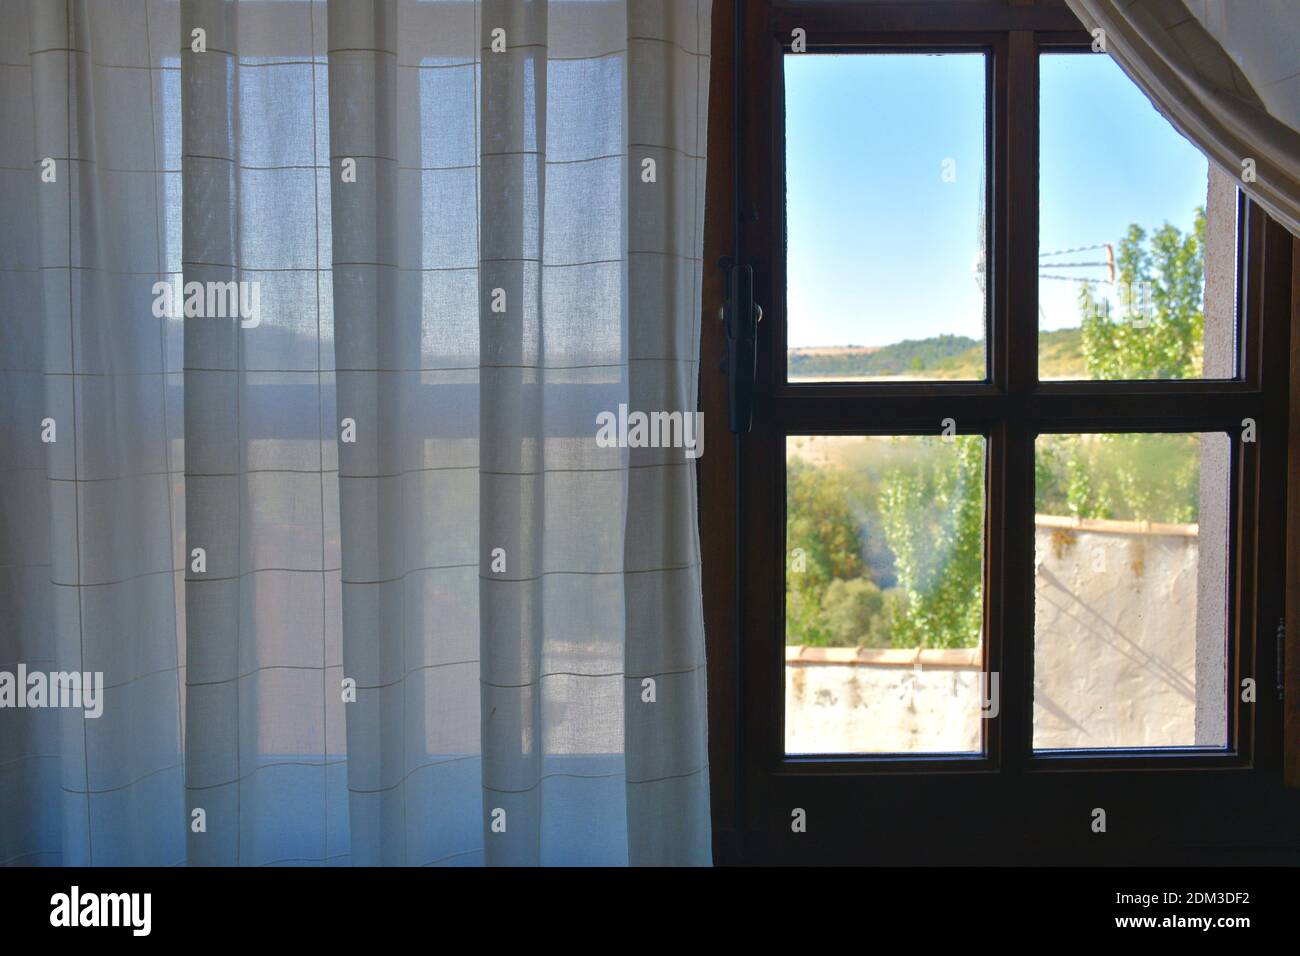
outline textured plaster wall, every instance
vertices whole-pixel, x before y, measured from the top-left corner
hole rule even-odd
[[[1237,233],[1236,222],[1238,190],[1235,180],[1211,164],[1207,194],[1205,268],[1204,374],[1206,378],[1231,378],[1235,373]],[[1197,744],[1222,745],[1226,718],[1226,695],[1222,692],[1226,679],[1223,620],[1227,569],[1226,548],[1206,548],[1200,552],[1197,639],[1197,680],[1198,698],[1196,720]],[[1202,541],[1228,541],[1230,449],[1226,434],[1202,439],[1198,522]]]
[[[959,669],[934,669],[866,664],[786,664],[786,751],[796,753],[836,752],[895,753],[923,751],[959,752],[980,750],[979,701],[980,695],[978,666],[972,665]]]
[[[1040,529],[1036,535],[1034,738],[1036,747],[1145,747],[1195,744],[1196,705],[1198,538],[1186,534],[1122,534]]]

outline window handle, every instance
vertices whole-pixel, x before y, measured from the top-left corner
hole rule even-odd
[[[753,285],[753,268],[747,264],[735,264],[724,259],[723,266],[727,271],[727,294],[722,313],[727,339],[728,406],[729,428],[733,433],[744,434],[749,432],[752,424],[753,398],[756,374],[757,338],[757,327],[762,318],[762,309],[754,302]]]
[[[1279,618],[1276,633],[1276,688],[1279,701],[1283,701],[1285,697],[1285,657],[1286,629],[1285,618]]]

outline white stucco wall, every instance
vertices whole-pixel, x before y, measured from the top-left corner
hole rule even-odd
[[[851,649],[805,649],[797,662],[787,653],[786,682],[786,751],[797,753],[836,752],[888,753],[977,751],[981,747],[979,666],[977,653],[955,652],[966,660],[957,666],[935,665],[935,655],[954,652],[892,652],[892,661],[882,663],[875,654],[861,654],[862,659],[848,662],[855,655]]]

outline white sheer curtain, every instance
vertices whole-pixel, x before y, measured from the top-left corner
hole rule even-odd
[[[643,409],[694,410],[698,330],[708,3],[487,2],[477,3],[336,2],[329,7],[329,132],[338,416],[356,420],[356,442],[339,445],[345,666],[363,689],[347,720],[352,823],[370,863],[487,858],[487,862],[701,862],[709,860],[702,635],[693,469],[681,449],[600,449],[593,440],[596,415],[624,404]],[[356,183],[341,182],[344,161],[356,160]],[[641,181],[646,158],[656,162],[655,182]],[[645,678],[655,681],[654,703],[642,703]],[[481,832],[484,817],[506,830]]]
[[[182,565],[184,498],[181,444],[181,325],[153,315],[151,285],[180,267],[178,110],[167,116],[163,106],[177,91],[178,20],[158,5],[9,1],[0,10],[0,357],[4,448],[0,494],[0,672],[103,672],[103,716],[87,720],[75,709],[0,709],[0,862],[15,864],[178,863],[185,858],[181,700],[184,677]]]
[[[1087,28],[1105,30],[1105,48],[1169,121],[1239,183],[1271,216],[1300,237],[1300,4],[1292,0],[1066,0]]]
[[[693,461],[679,448],[604,448],[596,440],[598,413],[696,408],[709,8],[708,0],[488,0],[484,2],[55,0],[2,6],[0,116],[16,134],[0,143],[2,411],[11,460],[0,474],[0,668],[105,671],[104,716],[87,720],[76,710],[0,709],[0,862],[12,864],[696,864],[710,861],[702,620]],[[151,312],[158,280],[243,291],[256,308],[222,316]],[[41,442],[43,418],[58,419],[58,441]],[[42,183],[42,157],[54,157],[58,182]]]

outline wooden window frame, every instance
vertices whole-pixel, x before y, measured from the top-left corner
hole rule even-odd
[[[1275,686],[1279,622],[1284,614],[1284,517],[1300,529],[1300,508],[1286,504],[1288,397],[1293,258],[1300,263],[1300,243],[1243,196],[1238,214],[1238,377],[1230,380],[1038,382],[1038,62],[1042,51],[1089,47],[1091,40],[1060,0],[927,3],[819,3],[746,1],[744,123],[749,146],[739,158],[732,148],[732,3],[715,0],[703,313],[715,316],[726,291],[716,261],[729,253],[736,211],[732,177],[744,181],[743,248],[756,265],[756,297],[773,321],[760,322],[754,430],[734,445],[714,441],[700,468],[716,849],[719,860],[742,859],[743,836],[755,826],[745,795],[774,781],[829,781],[873,775],[990,774],[1009,780],[1025,775],[1100,772],[1127,779],[1132,774],[1278,772],[1283,763],[1283,711]],[[806,29],[810,56],[820,50],[981,49],[989,54],[987,105],[988,270],[987,381],[963,383],[790,383],[785,380],[783,83],[780,62],[794,27]],[[984,670],[1001,673],[1002,703],[998,716],[986,722],[984,753],[964,754],[790,756],[784,753],[783,575],[784,441],[786,434],[933,434],[950,415],[960,431],[986,437],[985,625]],[[1034,441],[1038,434],[1076,431],[1226,432],[1230,439],[1228,748],[1033,751],[1032,747]],[[726,421],[726,377],[712,373],[727,350],[720,322],[704,324],[700,405],[712,421]],[[1257,679],[1257,703],[1243,706],[1234,690],[1247,675]],[[1257,421],[1259,441],[1240,441],[1242,418]],[[1300,774],[1293,746],[1285,754],[1290,774]],[[1292,477],[1300,477],[1300,455],[1291,445]],[[1290,681],[1300,682],[1292,653]],[[1293,705],[1286,719],[1300,731]],[[739,615],[743,644],[734,641]]]

